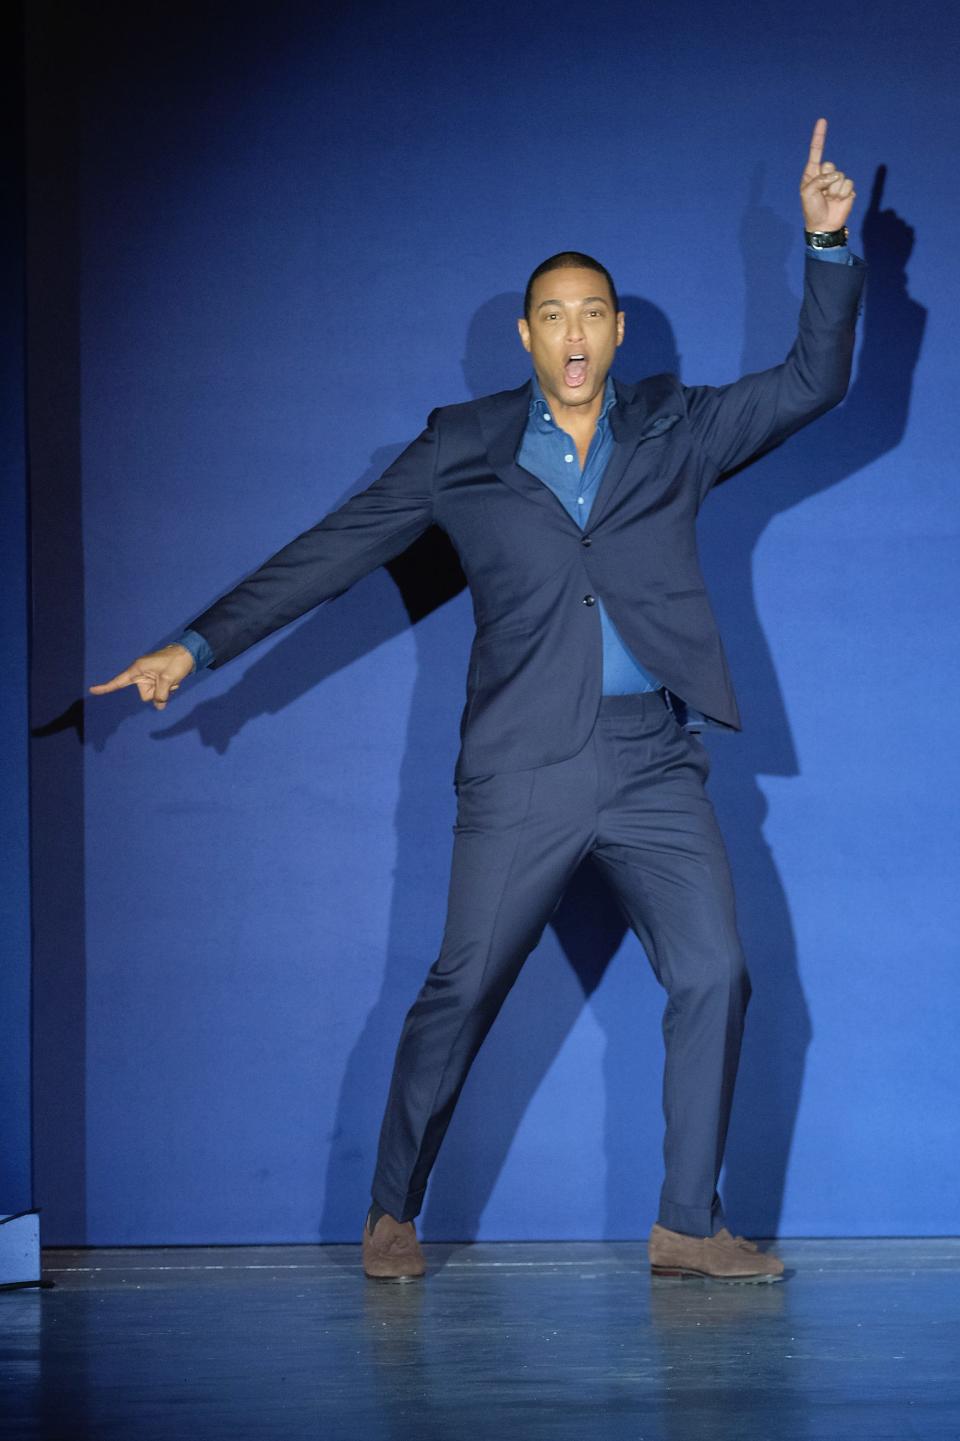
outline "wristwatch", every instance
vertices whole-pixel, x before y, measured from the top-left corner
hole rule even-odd
[[[848,239],[848,230],[845,226],[838,230],[829,232],[804,230],[806,245],[818,249],[825,249],[846,246]]]

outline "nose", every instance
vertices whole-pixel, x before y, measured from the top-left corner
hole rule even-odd
[[[575,316],[568,316],[568,321],[566,329],[566,338],[568,342],[581,341],[583,337],[579,314]]]

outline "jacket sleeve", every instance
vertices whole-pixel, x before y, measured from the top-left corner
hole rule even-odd
[[[805,261],[805,283],[797,336],[784,363],[720,387],[684,387],[689,421],[705,459],[704,492],[725,473],[762,454],[841,401],[849,384],[859,304],[867,269],[865,263],[854,256],[850,265],[829,265],[809,255]]]
[[[423,431],[378,479],[285,546],[189,624],[189,629],[200,633],[213,653],[211,668],[219,667],[258,641],[322,603],[333,599],[375,568],[400,554],[432,524],[438,447],[437,414],[433,410]]]

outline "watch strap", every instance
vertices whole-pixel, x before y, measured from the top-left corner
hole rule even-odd
[[[807,245],[817,249],[826,249],[845,246],[848,240],[848,228],[844,226],[838,230],[832,231],[813,231],[805,230],[805,240]]]

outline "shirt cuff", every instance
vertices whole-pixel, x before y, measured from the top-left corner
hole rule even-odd
[[[210,646],[201,634],[191,629],[187,629],[177,640],[177,643],[185,647],[193,657],[196,671],[206,668],[214,658]]]
[[[847,246],[837,246],[824,249],[819,249],[809,245],[805,246],[806,254],[821,260],[850,265],[854,262]]]

